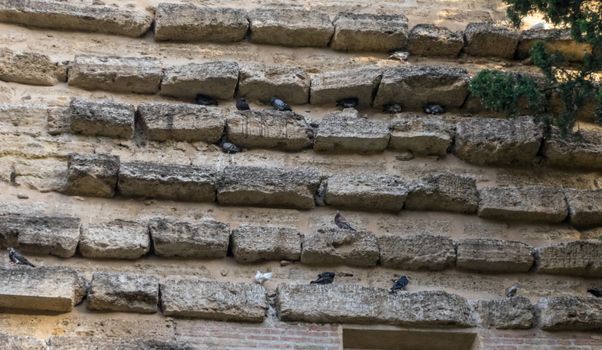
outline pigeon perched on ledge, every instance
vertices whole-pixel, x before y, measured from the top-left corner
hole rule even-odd
[[[285,102],[282,100],[278,98],[274,97],[272,97],[270,101],[271,105],[273,106],[275,110],[280,111],[292,111],[291,107]]]
[[[30,261],[17,251],[16,250],[12,248],[8,248],[8,253],[10,261],[18,265],[25,265],[33,267],[35,267],[35,265],[30,262]]]
[[[241,97],[236,100],[236,106],[237,110],[241,111],[246,110],[250,110],[250,108],[246,99]]]
[[[403,108],[404,107],[400,104],[396,103],[391,103],[383,106],[383,112],[386,113],[392,114],[401,113]]]
[[[226,136],[223,136],[220,140],[218,144],[224,153],[231,154],[233,154],[241,152],[241,149],[237,146],[229,141]]]
[[[259,271],[257,271],[255,276],[254,279],[255,283],[262,285],[265,282],[272,279],[272,273],[270,272],[263,273]]]
[[[314,280],[316,281],[311,281],[310,284],[329,284],[333,283],[335,277],[335,273],[333,272],[323,272],[318,275],[318,279]]]
[[[198,94],[195,99],[196,104],[200,105],[209,106],[217,106],[218,104],[217,100],[214,97],[202,94]]]
[[[443,106],[436,104],[427,104],[424,108],[424,112],[428,114],[434,115],[443,114],[447,111],[445,109]]]
[[[348,98],[344,98],[336,101],[336,106],[344,109],[347,108],[356,108],[359,104],[359,99],[356,97],[350,97]]]
[[[505,293],[506,297],[510,298],[515,297],[519,289],[519,285],[517,284],[515,284],[506,289]]]
[[[347,230],[356,231],[356,229],[352,227],[346,219],[339,213],[341,212],[337,212],[335,216],[334,221],[337,227]]]
[[[396,280],[392,280],[393,284],[391,288],[389,294],[393,294],[397,291],[401,290],[405,290],[406,287],[409,283],[409,279],[407,276],[403,275]]]
[[[587,290],[587,292],[598,298],[602,298],[602,288],[591,288]]]

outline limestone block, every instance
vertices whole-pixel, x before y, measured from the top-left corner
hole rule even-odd
[[[311,90],[310,101],[312,105],[328,104],[334,106],[336,102],[344,98],[349,98],[353,97],[358,98],[360,106],[370,106],[374,95],[382,77],[382,70],[378,68],[355,68],[342,71],[333,71],[320,73],[313,76],[311,82]]]
[[[144,103],[138,106],[138,112],[145,129],[145,133],[149,140],[160,141],[172,140],[179,141],[215,143],[222,137],[226,122],[223,115],[224,111],[219,108],[188,104]]]
[[[504,27],[494,25],[490,23],[469,23],[466,28],[464,33],[466,44],[463,51],[470,55],[477,56],[492,56],[506,58],[513,58],[515,52],[521,35],[518,31]]]
[[[244,40],[249,26],[246,12],[240,9],[203,7],[189,4],[161,3],[156,8],[154,39],[157,41],[203,41],[223,43],[227,43],[236,42]]]
[[[10,82],[34,85],[50,86],[55,85],[66,79],[66,70],[64,66],[53,61],[46,55],[34,52],[15,52],[7,48],[0,48],[0,80]]]
[[[408,41],[408,51],[413,55],[435,57],[439,56],[453,58],[458,56],[464,45],[464,41],[462,33],[454,32],[446,28],[430,24],[418,24],[410,31]]]
[[[302,246],[301,258],[301,262],[305,264],[324,265],[371,266],[375,266],[379,258],[379,250],[378,241],[375,235],[366,231],[357,231],[343,230],[336,228],[320,228],[317,232],[304,238]]]
[[[114,156],[105,154],[70,154],[67,169],[67,182],[62,192],[71,195],[87,196],[98,197],[113,197],[116,189],[120,161],[118,156]]]
[[[2,334],[0,337],[0,348],[4,349],[27,350],[48,350],[46,342],[44,340],[40,340],[34,337],[30,336],[21,336]]]
[[[584,331],[602,329],[602,299],[591,297],[565,296],[559,296],[555,297],[541,298],[537,306],[540,312],[540,318],[541,328],[547,331]]]
[[[468,95],[468,83],[469,79],[467,71],[461,68],[438,66],[419,66],[409,65],[398,68],[394,68],[385,70],[374,101],[374,107],[380,107],[392,103],[398,103],[411,110],[422,110],[423,106],[429,103],[439,104],[447,108],[457,108],[463,105]]]
[[[237,62],[223,61],[213,61],[215,62],[195,63],[191,63],[180,66],[171,66],[166,69],[161,84],[160,94],[170,96],[193,99],[197,94],[208,95],[218,99],[232,99],[238,82],[239,68]]]
[[[70,129],[72,133],[93,136],[103,136],[117,138],[132,138],[134,133],[135,113],[135,106],[130,104],[117,103],[110,101],[104,101],[94,102],[76,98],[72,100],[69,109]]]
[[[266,291],[262,286],[255,284],[206,281],[195,279],[186,279],[184,280],[170,280],[160,284],[162,310],[166,316],[209,319],[213,320],[239,322],[261,322],[265,319],[268,306],[266,298]]]
[[[538,272],[553,274],[559,274],[579,276],[602,277],[602,261],[600,258],[602,255],[602,242],[593,240],[572,241],[555,245],[537,248],[538,258]]]
[[[151,275],[133,274],[109,273],[98,272],[93,274],[89,292],[87,298],[88,302],[87,306],[89,310],[106,311],[126,312],[145,313],[153,313],[157,312],[159,296],[159,282],[157,278]]]
[[[602,226],[602,190],[566,190],[565,192],[569,209],[570,220],[572,225],[581,228],[586,228]]]
[[[561,190],[555,188],[534,186],[528,186],[526,187],[514,187],[484,188],[479,191],[480,200],[478,214],[481,217],[490,219],[514,221],[520,221],[544,223],[560,223],[566,219],[568,212],[564,194]]]
[[[578,168],[598,170],[602,170],[602,132],[590,130],[581,130],[575,134],[565,135],[561,135],[559,131],[554,129],[550,137],[546,138],[544,142],[544,154],[548,163],[555,166],[570,168]]]
[[[517,50],[517,56],[520,60],[530,56],[530,51],[534,44],[539,41],[543,41],[547,51],[560,53],[565,59],[571,61],[583,61],[585,54],[591,54],[592,50],[591,46],[589,44],[576,42],[571,35],[570,30],[556,29],[530,29],[522,32],[519,44]]]
[[[397,177],[385,175],[359,174],[337,174],[328,178],[327,183],[325,197],[326,204],[334,207],[370,211],[383,211],[398,212],[402,209],[410,188],[410,184],[402,179]]]
[[[73,65],[69,70],[68,83],[70,85],[88,90],[102,90],[114,92],[124,92],[129,93],[152,94],[158,92],[162,76],[162,65],[160,61],[154,58],[146,57],[138,58],[132,57],[99,56],[83,55],[76,55]]]
[[[310,79],[304,70],[298,67],[282,65],[270,65],[246,64],[241,66],[238,90],[238,95],[248,99],[268,103],[273,96],[282,99],[287,103],[293,105],[307,103],[309,98],[310,84]]]
[[[260,8],[249,12],[250,32],[251,32],[250,41],[256,43],[299,47],[299,46],[322,47],[327,47],[334,31],[334,28],[328,14],[312,10],[313,11],[290,8],[277,8],[273,9],[265,8]]]
[[[365,51],[388,52],[405,47],[408,35],[408,21],[406,17],[402,15],[383,15],[369,14],[339,13],[334,20],[335,31],[332,39],[331,46],[333,49],[343,51]]]
[[[314,150],[320,152],[357,153],[375,153],[384,151],[389,142],[390,132],[387,123],[383,121],[350,116],[345,112],[335,112],[325,117],[320,123],[316,137],[315,136]]]
[[[477,303],[476,309],[483,325],[487,327],[499,329],[527,329],[532,328],[535,322],[534,308],[528,298],[521,296],[494,300],[482,300]]]
[[[528,272],[534,264],[533,248],[525,243],[514,241],[491,239],[465,239],[458,242],[457,251],[457,267],[461,269],[491,273],[499,273]]]
[[[230,231],[228,224],[209,219],[191,222],[185,221],[181,221],[165,218],[157,218],[149,221],[149,228],[152,239],[155,254],[160,256],[167,257],[210,258],[222,258],[227,255]]]
[[[149,252],[150,246],[150,240],[147,226],[143,224],[129,221],[116,220],[108,223],[96,224],[87,224],[82,227],[81,239],[79,245],[79,249],[82,256],[89,258],[133,259],[137,259]]]
[[[412,210],[422,210],[447,211],[468,214],[473,214],[477,212],[479,198],[475,179],[467,176],[457,175],[450,173],[440,173],[427,175],[415,183],[405,202],[405,208]]]
[[[456,254],[453,241],[446,237],[427,234],[419,234],[410,236],[394,235],[385,235],[378,238],[380,249],[380,263],[385,267],[408,270],[441,270],[451,267],[455,264]]]
[[[53,336],[49,338],[50,347],[43,350],[53,350],[57,349],[64,350],[79,350],[83,349],[94,350],[134,350],[138,349],[151,350],[197,350],[199,345],[180,340],[159,340],[148,336],[144,338],[129,336],[114,337],[104,336],[99,337],[95,336],[87,336],[75,335],[73,336]],[[144,332],[149,332],[153,329],[143,329],[144,323],[136,324],[136,332],[139,329]],[[120,329],[119,331],[125,332],[130,331],[129,329]]]
[[[199,202],[214,202],[215,198],[216,186],[218,178],[218,174],[216,168],[189,166],[170,164],[160,164],[144,162],[132,162],[130,163],[121,163],[118,180],[118,189],[121,194],[126,197],[151,197],[165,199]]]
[[[452,144],[455,132],[455,125],[447,121],[444,117],[436,116],[405,116],[395,118],[390,124],[391,135],[388,148],[399,151],[408,151],[419,156],[428,156],[432,155],[441,156],[445,156],[450,148]]]
[[[302,239],[303,235],[296,229],[284,227],[273,227],[259,226],[243,225],[233,231],[231,239],[232,245],[232,252],[235,260],[240,263],[248,263],[261,261],[280,260],[296,261],[300,260]]]

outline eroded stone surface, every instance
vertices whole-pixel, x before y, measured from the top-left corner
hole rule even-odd
[[[464,33],[466,44],[463,51],[470,55],[477,56],[492,56],[506,58],[513,58],[515,52],[520,38],[520,32],[504,27],[494,25],[490,23],[470,23],[466,28]]]
[[[324,72],[313,76],[311,82],[311,93],[310,100],[312,105],[328,104],[334,106],[336,102],[344,98],[358,98],[360,106],[369,106],[372,102],[372,98],[376,91],[382,75],[382,70],[375,68],[356,68],[351,70],[340,71]]]
[[[447,237],[428,234],[410,235],[409,236],[399,235],[386,235],[378,238],[380,249],[380,263],[385,267],[400,269],[415,270],[441,270],[451,267],[455,264],[456,254],[453,241]]]
[[[67,180],[63,192],[70,195],[74,195],[100,197],[113,197],[117,184],[117,179],[120,161],[119,157],[105,154],[70,154],[67,169]]]
[[[316,233],[306,236],[303,241],[301,256],[301,262],[305,264],[322,265],[372,266],[377,264],[379,257],[379,250],[377,238],[374,234],[366,231],[353,231],[330,228],[320,228]]]
[[[558,130],[553,130],[552,134],[544,142],[544,154],[549,164],[556,166],[568,168],[575,168],[594,169],[598,170],[602,169],[602,132],[591,130],[581,130],[575,134],[565,135],[561,135]]]
[[[369,153],[382,152],[386,148],[389,141],[390,135],[389,129],[386,122],[357,117],[345,112],[335,112],[325,117],[320,123],[316,137],[315,136],[314,150],[319,152],[360,153]]]
[[[45,341],[37,339],[38,338],[27,336],[21,336],[2,334],[0,337],[0,348],[4,349],[27,350],[47,350],[47,346]]]
[[[148,253],[150,248],[150,240],[147,225],[128,221],[116,220],[108,223],[96,224],[87,224],[82,227],[81,239],[79,245],[79,250],[82,256],[90,258],[134,259],[136,259]]]
[[[340,208],[371,211],[386,211],[397,212],[402,209],[407,196],[410,190],[410,184],[402,179],[397,177],[382,175],[360,174],[355,175],[345,174],[337,174],[328,178],[326,187],[325,200],[328,205]]]
[[[198,94],[204,94],[219,99],[232,99],[238,82],[239,68],[237,62],[221,61],[213,61],[215,62],[195,63],[191,63],[181,66],[171,66],[166,69],[161,84],[161,89],[160,94],[170,96],[186,98],[193,98]]]
[[[412,55],[427,56],[457,57],[464,45],[464,40],[461,33],[451,31],[446,28],[430,24],[419,24],[412,29],[409,34],[408,49]]]
[[[154,253],[160,256],[171,257],[218,258],[222,258],[227,255],[230,233],[229,225],[217,221],[208,219],[191,222],[165,218],[157,218],[149,221],[149,230],[153,241]]]
[[[406,45],[408,34],[408,21],[406,17],[402,15],[387,15],[344,13],[339,13],[334,20],[335,31],[332,40],[331,47],[336,50],[347,51],[369,51],[388,52],[393,50],[402,48]]]
[[[565,192],[569,209],[570,222],[575,226],[583,228],[602,226],[602,190],[567,190]]]
[[[415,155],[430,155],[445,156],[450,148],[452,143],[455,132],[455,124],[447,121],[444,117],[434,116],[405,116],[396,118],[390,123],[391,135],[388,147],[395,150],[412,152]]]
[[[476,309],[480,316],[481,322],[484,326],[499,329],[528,329],[534,326],[535,321],[534,308],[529,299],[522,296],[518,296],[510,298],[493,300],[482,300],[477,303]]]
[[[105,350],[134,350],[138,349],[153,350],[194,350],[198,349],[198,344],[191,344],[185,341],[163,340],[134,337],[133,336],[113,337],[103,336],[99,337],[95,336],[53,336],[49,338],[49,346],[43,350],[78,350],[82,349]]]
[[[590,297],[564,296],[559,296],[555,297],[541,298],[537,306],[540,312],[540,318],[541,328],[548,331],[567,331],[571,330],[578,331],[582,331],[602,329],[602,299]]]
[[[11,82],[34,85],[51,86],[60,82],[66,80],[66,70],[64,66],[52,61],[47,55],[34,52],[15,52],[7,48],[0,48],[0,80]]]
[[[232,245],[231,249],[234,257],[237,262],[244,263],[248,263],[261,261],[278,260],[296,261],[300,259],[301,253],[301,247],[303,235],[297,229],[283,227],[259,226],[243,225],[233,231],[231,239]]]
[[[566,242],[544,247],[537,248],[538,258],[538,271],[542,273],[557,274],[562,274],[578,276],[602,277],[602,262],[600,258],[602,255],[602,241],[597,240],[581,240],[583,241]]]
[[[157,311],[159,295],[159,283],[156,277],[149,275],[134,274],[112,273],[99,273],[94,273],[91,281],[90,290],[87,297],[88,302],[87,306],[89,310],[128,312],[145,313],[154,313]]]
[[[499,273],[522,272],[528,272],[534,264],[533,247],[521,242],[492,239],[465,239],[458,242],[457,251],[457,268],[475,271]]]
[[[130,104],[117,103],[110,101],[103,101],[95,102],[76,98],[72,100],[69,109],[70,129],[72,133],[94,136],[104,136],[116,138],[132,138],[134,133],[135,111],[135,107]]]
[[[310,11],[291,8],[276,8],[272,9],[264,8],[260,8],[249,12],[249,18],[251,35],[250,40],[255,43],[288,46],[300,46],[323,47],[327,46],[333,34],[334,28],[328,14],[319,12],[314,10]]]
[[[246,98],[250,100],[255,100],[268,103],[273,96],[282,99],[289,104],[304,104],[308,102],[310,86],[310,80],[305,71],[299,67],[280,65],[268,65],[246,64],[241,66],[238,95]]]
[[[408,195],[405,202],[405,208],[412,210],[422,210],[445,211],[472,214],[477,212],[479,198],[475,179],[467,176],[457,175],[450,173],[441,173],[439,174],[432,174],[424,177],[415,183]]]
[[[556,29],[532,29],[530,30],[526,30],[521,33],[521,38],[517,50],[517,54],[518,58],[523,59],[530,56],[530,51],[534,44],[539,41],[543,41],[547,50],[560,53],[566,59],[570,61],[583,61],[585,54],[591,53],[591,46],[585,43],[579,43],[574,40],[571,35],[570,30]]]

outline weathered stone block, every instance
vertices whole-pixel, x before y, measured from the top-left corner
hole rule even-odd
[[[425,176],[415,183],[405,202],[405,208],[412,210],[422,210],[445,211],[472,214],[477,212],[479,199],[475,179],[471,177],[452,174],[453,173],[442,173]]]
[[[139,223],[119,220],[116,220],[108,223],[98,224],[87,224],[82,227],[81,239],[79,245],[79,250],[82,256],[90,258],[133,259],[137,259],[149,252],[150,246],[150,240],[147,226]]]
[[[602,329],[602,299],[598,298],[570,296],[559,296],[555,297],[541,298],[537,306],[540,312],[540,318],[541,328],[548,331],[584,331]]]
[[[193,222],[179,221],[163,218],[158,218],[149,221],[149,228],[153,243],[154,251],[156,255],[167,257],[172,257],[176,256],[181,257],[208,258],[222,258],[227,255],[230,232],[229,225],[213,220],[207,219]]]
[[[561,223],[567,216],[568,212],[563,191],[554,188],[534,186],[527,187],[514,187],[484,188],[479,191],[480,200],[478,214],[480,217],[500,220],[548,223]]]
[[[375,235],[366,231],[356,231],[344,230],[332,228],[321,228],[315,233],[304,238],[302,246],[301,258],[301,262],[305,264],[322,265],[372,266],[377,264],[379,257],[379,250],[378,241]]]
[[[174,140],[178,141],[215,143],[222,137],[226,122],[223,115],[224,111],[217,108],[188,104],[145,103],[138,106],[138,112],[145,129],[146,135],[149,140],[159,141]]]
[[[250,39],[253,43],[290,46],[300,46],[323,47],[327,47],[334,31],[334,28],[328,14],[315,11],[311,11],[291,8],[282,8],[270,9],[260,8],[249,12],[250,31],[251,33]]]
[[[159,297],[159,282],[157,278],[150,275],[132,274],[110,273],[99,273],[93,274],[89,292],[87,298],[88,302],[87,306],[89,310],[143,313],[153,313],[157,312]]]
[[[466,45],[463,50],[470,55],[477,56],[492,56],[506,58],[513,58],[515,52],[521,35],[518,31],[503,27],[494,25],[490,23],[471,23],[467,25],[464,34]]]
[[[547,51],[560,53],[565,59],[571,61],[583,61],[585,54],[591,53],[592,49],[589,44],[576,42],[571,35],[570,30],[556,29],[531,29],[522,32],[519,44],[518,43],[517,54],[518,58],[523,59],[530,56],[530,51],[534,44],[539,41],[543,41]]]
[[[156,59],[147,57],[138,58],[134,57],[121,57],[80,55],[76,55],[73,65],[69,70],[68,81],[69,85],[75,86],[88,90],[104,90],[114,92],[122,92],[146,94],[153,94],[159,91],[159,87],[162,76],[162,66],[160,61]]]
[[[87,154],[83,155],[77,154],[70,154],[67,169],[67,180],[63,192],[70,195],[74,195],[100,197],[113,197],[116,189],[120,160],[118,156],[102,154]]]
[[[462,106],[468,94],[468,72],[461,68],[438,66],[406,66],[404,67],[385,70],[377,93],[374,102],[374,106],[379,107],[392,103],[397,103],[412,110],[421,110],[424,105],[430,103],[438,104],[448,108],[453,108]]]
[[[409,32],[408,49],[412,55],[425,56],[457,57],[464,45],[463,34],[451,31],[446,28],[437,26],[430,24],[418,24]]]
[[[335,112],[324,118],[320,123],[316,137],[315,136],[314,150],[319,152],[362,153],[372,153],[384,151],[389,142],[390,132],[387,123],[383,121],[350,116],[344,112]]]
[[[471,163],[480,165],[491,164],[503,165],[528,164],[532,163],[535,159],[539,150],[543,136],[543,128],[530,117],[522,117],[511,119],[471,118],[458,122],[456,129],[456,135],[454,153],[461,159]]]
[[[34,85],[51,86],[56,84],[66,79],[66,71],[65,67],[53,61],[46,55],[33,52],[22,52],[18,53],[6,48],[0,48],[0,80],[11,82]]]
[[[520,296],[511,298],[492,300],[482,300],[477,303],[476,308],[481,320],[481,324],[487,327],[492,327],[498,329],[528,329],[533,327],[535,319],[534,312],[534,308],[528,298]]]
[[[450,148],[452,143],[455,132],[455,124],[448,122],[445,118],[437,116],[405,116],[395,118],[390,125],[391,135],[388,148],[399,151],[409,151],[416,155],[428,155],[445,156]]]
[[[600,258],[602,255],[602,242],[593,240],[589,241],[584,240],[564,243],[551,246],[537,248],[538,260],[538,272],[553,274],[559,274],[579,276],[602,277],[602,262]]]
[[[195,6],[190,4],[161,3],[157,6],[155,20],[155,30],[154,37],[156,41],[203,41],[223,43],[237,42],[244,40],[249,26],[246,12],[240,9],[224,8],[215,8]]]
[[[81,301],[85,293],[85,281],[72,269],[39,267],[35,268],[0,269],[0,307],[4,309],[10,309],[31,311],[68,312]]]
[[[117,138],[132,138],[134,133],[135,113],[135,105],[118,103],[110,101],[105,101],[95,102],[78,99],[72,99],[69,109],[70,129],[72,133],[94,136],[103,136]]]
[[[335,31],[332,39],[331,46],[333,49],[343,51],[368,51],[387,52],[405,47],[408,35],[408,21],[406,17],[402,15],[383,15],[369,14],[339,13],[334,20]]]
[[[154,18],[148,13],[142,11],[130,10],[123,7],[101,6],[69,3],[60,1],[30,0],[2,0],[0,4],[0,21],[44,28],[64,30],[74,30],[92,32],[97,32],[135,37],[141,36],[149,30]]]
[[[126,197],[153,197],[163,199],[167,199],[200,202],[215,202],[216,185],[218,178],[218,174],[216,169],[208,167],[202,167],[179,165],[167,165],[144,162],[132,162],[130,163],[121,163],[118,179],[118,189],[121,194]]]
[[[398,212],[402,209],[410,188],[410,184],[402,179],[397,177],[385,175],[358,174],[354,175],[346,174],[337,174],[328,178],[326,187],[325,200],[328,205],[340,208],[345,208],[357,210]]]
[[[572,225],[577,227],[586,228],[602,226],[602,190],[566,190],[565,192],[569,209],[569,214]]]
[[[199,94],[208,95],[218,99],[232,99],[238,82],[239,68],[237,62],[221,61],[214,61],[216,62],[192,63],[181,66],[171,66],[166,69],[161,84],[161,89],[160,94],[170,96],[186,98],[193,98]]]
[[[32,336],[18,336],[14,335],[2,334],[0,337],[0,348],[4,349],[25,350],[48,350],[47,346],[46,341],[38,339]]]
[[[246,98],[250,100],[257,100],[263,102],[268,103],[273,96],[281,99],[290,104],[303,104],[308,103],[310,87],[310,80],[305,71],[301,68],[289,66],[246,64],[241,66],[238,90],[238,95]]]
[[[280,260],[296,261],[300,260],[302,239],[303,235],[296,229],[284,227],[269,227],[259,226],[243,225],[238,228],[233,230],[231,240],[233,256],[238,263],[248,263],[261,261]]]
[[[312,169],[300,169],[292,170],[277,168],[268,168],[248,166],[229,166],[225,168],[223,178],[219,185],[217,193],[217,199],[220,204],[227,205],[278,207],[301,209],[310,209],[315,207],[314,195],[320,185],[321,177],[319,173]]]
[[[288,151],[299,151],[303,149],[311,147],[313,140],[313,132],[303,116],[293,112],[285,112],[269,110],[251,110],[247,111],[238,111],[227,116],[227,132],[229,140],[235,144],[247,148],[273,148]]]
[[[166,316],[198,318],[224,321],[243,322],[261,322],[265,319],[268,306],[266,298],[266,291],[261,285],[253,284],[206,281],[195,279],[171,280],[160,285],[161,295],[161,303],[163,311]]]
[[[380,249],[380,263],[385,267],[408,270],[441,270],[451,267],[455,264],[456,254],[453,241],[446,237],[427,234],[421,234],[417,235],[407,236],[391,235],[381,236],[378,238]]]
[[[598,131],[582,130],[574,134],[565,135],[561,135],[558,130],[553,130],[550,137],[545,139],[544,144],[544,155],[548,163],[555,166],[570,168],[580,168],[587,169],[602,170],[602,132]]]
[[[362,324],[385,323],[407,327],[471,327],[474,323],[468,302],[462,297],[441,291],[425,291],[414,293],[400,293],[390,294],[384,289],[372,288],[349,284],[337,285],[286,285],[282,284],[278,286],[276,303],[280,319],[284,321],[292,321],[324,323],[345,323]]]
[[[310,101],[312,105],[326,104],[330,104],[334,106],[340,99],[353,97],[358,98],[360,106],[367,106],[371,105],[373,96],[375,93],[382,76],[382,70],[377,68],[357,68],[344,71],[340,71],[326,72],[314,75],[311,81],[311,92]]]
[[[526,244],[521,242],[492,239],[465,239],[458,242],[457,251],[457,267],[461,269],[492,273],[527,272],[530,270],[534,263],[533,248]]]
[[[120,332],[140,333],[145,335],[142,339],[138,333],[136,336],[117,336],[113,337],[103,336],[102,337],[74,335],[75,336],[51,336],[48,340],[50,347],[42,350],[52,350],[56,349],[67,350],[93,349],[96,350],[132,350],[136,349],[153,350],[195,350],[199,348],[199,344],[193,344],[189,342],[180,340],[159,340],[153,337],[147,335],[154,330],[145,328],[145,324],[151,324],[147,320],[137,323],[128,319],[125,322],[121,318],[117,321],[119,325],[129,322],[136,327],[132,330],[127,328],[117,330]],[[164,336],[161,332],[159,336]]]

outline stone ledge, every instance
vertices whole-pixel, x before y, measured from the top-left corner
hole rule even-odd
[[[314,150],[318,152],[345,153],[376,153],[383,152],[389,143],[390,133],[387,123],[383,121],[375,120],[370,120],[365,118],[357,117],[357,112],[353,112],[349,113],[345,111],[331,113],[322,120],[315,137]]]
[[[458,56],[464,45],[464,39],[462,33],[452,32],[446,28],[437,26],[430,24],[418,24],[409,32],[408,50],[412,55],[425,56],[437,56],[454,58]]]
[[[119,157],[110,155],[100,154],[70,154],[67,169],[67,180],[62,192],[69,195],[77,195],[109,198],[114,196],[117,185],[117,180],[120,163]]]
[[[96,102],[76,98],[71,101],[68,111],[70,124],[70,131],[75,134],[81,134],[89,136],[103,136],[117,138],[131,139],[134,135],[135,123],[135,115],[136,109],[134,105],[128,104],[116,103],[108,100]]]
[[[160,94],[164,95],[191,99],[195,98],[198,94],[208,95],[218,99],[232,99],[238,82],[239,71],[239,67],[236,62],[222,61],[213,61],[215,62],[195,63],[191,63],[181,66],[172,66],[165,69],[164,75],[161,83]]]
[[[147,225],[141,223],[119,220],[115,220],[110,222],[100,224],[96,223],[83,225],[79,247],[80,254],[87,258],[131,259],[137,259],[149,252],[150,248],[150,240]]]
[[[420,234],[409,236],[387,235],[378,237],[380,252],[380,264],[384,267],[399,269],[416,270],[430,270],[434,271],[446,269],[455,265],[456,258],[456,254],[453,241],[446,237],[427,234]]]
[[[602,329],[602,299],[590,297],[560,296],[556,297],[541,298],[537,306],[540,313],[540,325],[542,329],[549,331],[584,331]]]
[[[551,246],[537,248],[538,258],[538,272],[542,273],[572,275],[577,276],[602,277],[602,262],[600,258],[602,255],[602,242],[594,240],[588,241],[583,240],[563,243]]]
[[[301,258],[301,262],[305,264],[327,266],[334,265],[360,266],[364,267],[377,265],[379,257],[379,248],[377,239],[375,235],[366,231],[353,231],[330,228],[332,229],[321,228],[315,233],[304,237],[302,245]]]
[[[292,105],[299,104],[305,104],[309,101],[310,83],[310,79],[304,70],[296,66],[276,65],[246,64],[241,65],[238,90],[238,95],[248,99],[268,103],[273,96],[282,99],[287,103]]]
[[[278,9],[269,9],[261,8],[250,11],[248,15],[250,24],[250,39],[252,43],[301,47],[305,46],[318,47],[327,47],[334,31],[334,28],[328,14],[315,11],[301,10],[292,8]]]
[[[532,328],[535,322],[535,309],[527,297],[520,296],[510,298],[493,300],[483,300],[476,303],[476,310],[479,315],[481,323],[486,327],[500,329],[527,329]]]
[[[455,124],[439,116],[415,116],[404,116],[395,118],[390,124],[391,135],[388,148],[398,151],[407,151],[411,152],[415,155],[422,156],[434,155],[443,157],[447,154],[452,144],[455,134]]]
[[[284,227],[270,227],[243,225],[232,231],[231,242],[231,249],[235,260],[240,263],[249,263],[262,261],[277,260],[298,261],[301,257],[301,249],[303,234],[296,229]]]
[[[492,56],[506,58],[513,58],[515,52],[521,35],[518,31],[488,23],[469,23],[464,32],[466,44],[463,51],[474,56]]]
[[[152,239],[155,254],[164,257],[175,257],[198,258],[208,259],[209,258],[223,258],[227,255],[230,233],[230,229],[227,224],[213,220],[207,219],[189,222],[165,218],[156,218],[149,221],[149,228]]]
[[[55,85],[66,80],[67,75],[65,66],[53,61],[46,55],[34,52],[15,52],[7,48],[0,48],[0,80],[10,82],[25,84],[47,86]]]
[[[492,239],[465,239],[458,242],[457,249],[457,268],[462,269],[491,273],[509,273],[528,272],[534,264],[533,247],[521,242]]]
[[[577,133],[566,136],[561,136],[559,130],[553,130],[551,136],[545,139],[543,151],[548,164],[555,166],[574,169],[576,168],[585,169],[602,170],[602,132],[598,131],[594,131],[582,130]]]
[[[159,282],[156,277],[148,275],[132,274],[110,273],[97,273],[93,274],[89,292],[87,298],[88,301],[87,308],[91,310],[102,311],[130,312],[139,313],[153,313],[157,312],[159,297]]]
[[[411,185],[406,181],[398,177],[382,175],[360,174],[355,175],[345,174],[338,174],[330,177],[327,180],[325,199],[326,204],[331,206],[358,210],[399,212],[403,207]]]
[[[574,226],[581,228],[588,228],[602,226],[602,190],[566,190],[565,192],[569,209],[570,222]]]
[[[371,106],[373,96],[376,92],[382,76],[382,70],[379,68],[356,68],[343,71],[335,71],[320,73],[313,76],[311,80],[310,97],[310,104],[315,105],[328,104],[335,106],[336,102],[342,99],[354,97],[358,99],[360,106]]]
[[[331,46],[334,50],[347,51],[370,51],[387,52],[405,47],[408,35],[408,21],[406,17],[402,15],[383,15],[369,14],[339,13],[334,20],[333,24],[335,27],[334,35],[332,38]]]
[[[426,176],[414,183],[405,201],[405,208],[411,210],[422,210],[445,211],[469,214],[473,214],[477,212],[479,200],[475,179],[471,177],[452,174],[453,173],[441,173]]]

